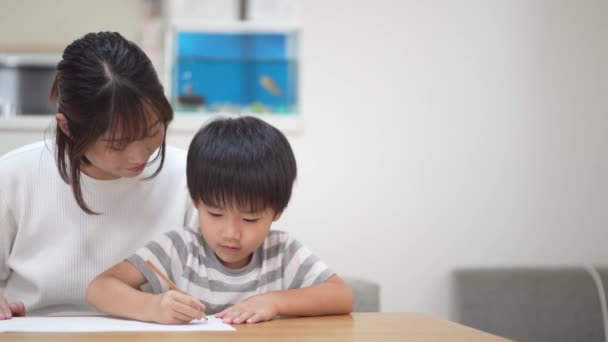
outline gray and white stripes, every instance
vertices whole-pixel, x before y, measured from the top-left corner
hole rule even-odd
[[[271,291],[300,288],[323,283],[334,274],[328,267],[308,249],[285,232],[272,230],[259,248],[255,250],[251,262],[246,266],[237,270],[225,268],[197,230],[185,228],[183,230],[167,232],[128,258],[144,275],[148,282],[142,289],[156,293],[164,292],[169,288],[145,265],[145,261],[149,260],[169,277],[183,291],[202,300],[207,308],[206,313],[212,314],[251,296]]]

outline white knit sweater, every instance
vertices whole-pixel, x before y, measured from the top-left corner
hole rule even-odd
[[[97,216],[84,213],[77,204],[70,187],[60,177],[54,159],[52,142],[38,142],[8,153],[0,158],[0,292],[10,301],[20,300],[24,302],[28,315],[39,315],[95,312],[84,301],[85,288],[93,277],[130,255],[156,236],[168,230],[192,224],[196,219],[187,191],[185,167],[185,151],[173,148],[167,148],[164,167],[158,176],[149,180],[141,180],[156,170],[158,161],[149,165],[138,178],[124,178],[107,181],[96,180],[82,174],[81,179],[84,199],[91,209],[102,214]]]

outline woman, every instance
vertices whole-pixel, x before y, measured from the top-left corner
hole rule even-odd
[[[86,305],[84,298],[86,286],[94,276],[131,254],[149,240],[162,232],[196,221],[187,190],[185,176],[185,152],[165,146],[166,130],[173,117],[173,112],[149,59],[140,48],[117,33],[103,32],[88,34],[72,43],[64,50],[52,88],[51,98],[58,106],[54,143],[49,141],[32,144],[8,153],[0,158],[0,320],[25,313],[39,315],[93,312],[92,308]]]

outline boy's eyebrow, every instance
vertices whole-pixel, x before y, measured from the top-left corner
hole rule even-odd
[[[253,209],[246,209],[240,208],[242,209],[238,209],[241,213],[246,214],[257,214],[261,213],[265,211],[265,209],[251,210]],[[207,205],[208,209],[214,210],[218,210],[222,211],[226,210],[225,208],[217,206],[213,206]]]
[[[261,213],[265,211],[265,209],[261,209],[257,210],[248,209],[246,210],[242,210],[243,213],[248,214],[256,214]]]

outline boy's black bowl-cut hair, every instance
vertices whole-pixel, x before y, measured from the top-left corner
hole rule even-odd
[[[191,197],[196,205],[200,201],[208,206],[219,208],[236,208],[248,212],[256,212],[268,208],[273,209],[275,213],[281,213],[288,204],[297,172],[296,160],[287,138],[279,130],[258,118],[247,116],[235,118],[217,118],[203,126],[195,135],[190,145],[187,158],[187,182]]]

